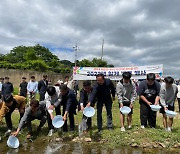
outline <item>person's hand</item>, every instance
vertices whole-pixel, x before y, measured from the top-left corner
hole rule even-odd
[[[130,107],[132,110],[133,106],[133,103],[130,103]]]
[[[54,109],[54,105],[50,105],[48,108],[48,109],[53,110]]]
[[[120,108],[123,107],[123,103],[120,103]]]
[[[82,107],[81,105],[81,111],[85,110],[84,109],[83,105]]]
[[[149,107],[152,103],[150,102],[148,102]]]
[[[64,122],[65,121],[67,120],[67,116],[65,114],[63,117]]]
[[[155,105],[159,105],[159,102],[155,102],[154,106]]]
[[[112,100],[115,101],[115,97],[113,97]]]
[[[50,114],[51,120],[53,120],[54,116],[53,114]]]
[[[169,109],[165,106],[164,109],[165,111]]]
[[[19,132],[17,130],[16,132],[12,132],[11,135],[16,136],[17,136]]]
[[[90,102],[85,106],[90,107],[91,103]]]

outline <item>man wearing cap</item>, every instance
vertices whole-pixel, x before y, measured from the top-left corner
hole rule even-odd
[[[3,81],[5,81],[2,86],[2,96],[4,97],[6,95],[13,94],[14,88],[13,89],[13,85],[10,81],[9,83],[9,77],[5,77],[5,80]]]
[[[19,95],[22,96],[27,97],[27,85],[28,83],[26,81],[26,77],[22,77],[22,81],[19,86]]]
[[[173,120],[173,118],[169,118],[169,120],[167,123],[167,117],[165,113],[166,110],[174,111],[174,106],[178,91],[177,87],[174,83],[174,79],[171,77],[169,76],[164,79],[165,83],[164,82],[161,86],[160,95],[160,103],[162,107],[161,106],[160,113],[164,114],[163,115],[163,123],[165,130],[171,132],[172,128]]]
[[[40,122],[40,123],[38,127],[37,128],[37,132],[39,133],[46,122],[47,118],[47,114],[48,114],[46,107],[46,103],[42,101],[40,102],[37,100],[33,99],[32,101],[31,99],[30,106],[27,108],[26,109],[24,115],[21,119],[18,127],[16,131],[16,132],[13,133],[14,136],[17,136],[22,128],[26,123],[26,126],[28,130],[27,140],[28,139],[30,139],[32,135],[32,129],[31,122],[36,119],[41,121]],[[49,131],[53,127],[51,123],[48,123]]]
[[[63,131],[67,132],[68,131],[67,124],[67,115],[69,116],[70,126],[70,131],[73,131],[75,126],[74,119],[74,114],[76,114],[76,111],[78,103],[75,95],[73,90],[72,90],[67,87],[68,86],[63,84],[60,86],[60,90],[62,97],[61,104],[63,107],[63,118],[65,122],[63,126]]]
[[[80,92],[80,101],[79,99],[80,107],[80,108],[82,112],[88,103],[88,99],[90,95],[90,94],[92,91],[91,82],[87,80],[88,81],[84,81],[83,83],[83,87]],[[83,116],[82,119],[82,129],[85,133],[87,130],[88,129],[90,129],[92,125],[92,121],[91,117],[87,118],[84,114]],[[94,106],[92,102],[91,105],[92,106]]]
[[[160,89],[160,85],[155,79],[155,75],[154,73],[151,73],[147,74],[147,79],[141,82],[139,86],[138,91],[140,107],[140,113],[141,127],[143,130],[146,126],[147,128],[147,120],[148,122],[148,123],[151,128],[155,128],[156,126],[156,112],[151,110],[150,105],[158,105],[159,103],[160,98],[159,95]]]
[[[119,80],[121,81],[117,83],[116,90],[118,98],[119,103],[119,107],[127,106],[131,108],[131,112],[128,114],[127,119],[128,128],[130,129],[131,128],[131,124],[133,111],[133,103],[134,103],[137,96],[136,90],[136,86],[132,80],[130,80],[131,76],[131,73],[129,72],[125,72],[122,74],[123,78],[123,79]],[[123,115],[120,111],[120,119],[121,127],[121,131],[125,131],[124,123],[125,119],[125,115]]]
[[[22,96],[15,95],[14,98],[10,93],[9,95],[5,95],[4,97],[4,101],[0,110],[0,123],[5,116],[5,118],[6,122],[8,130],[7,130],[6,134],[11,132],[12,128],[12,124],[11,115],[13,111],[17,108],[18,108],[20,115],[20,119],[21,119],[24,113],[26,104],[26,98]]]
[[[47,75],[43,75],[43,79],[38,82],[38,88],[40,96],[40,101],[43,101],[45,98],[45,94],[47,89],[48,83],[47,79]]]
[[[105,79],[104,75],[102,74],[98,74],[96,77],[96,81],[97,81],[93,88],[92,92],[89,99],[87,106],[90,106],[97,97],[97,118],[98,132],[101,133],[102,129],[102,111],[103,105],[105,105],[107,113],[107,126],[109,130],[111,130],[113,129],[112,118],[112,101],[111,94],[113,98],[113,102],[115,99],[115,89],[113,84],[111,80],[109,79]]]

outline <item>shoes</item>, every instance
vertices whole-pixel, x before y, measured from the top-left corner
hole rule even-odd
[[[168,127],[167,130],[169,132],[171,132],[172,131],[170,127]]]
[[[125,128],[123,127],[121,127],[121,132],[125,132]]]
[[[5,136],[9,136],[12,130],[9,129],[5,132]]]
[[[74,128],[70,128],[69,131],[74,131]]]
[[[26,139],[29,139],[30,140],[32,136],[31,133],[28,133],[26,137]]]
[[[48,136],[52,136],[54,132],[54,129],[50,129],[48,135]]]
[[[141,125],[141,128],[144,129],[146,127],[143,125]]]
[[[131,129],[133,127],[130,125],[129,124],[128,129]]]

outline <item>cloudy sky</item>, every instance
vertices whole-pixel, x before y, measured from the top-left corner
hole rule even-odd
[[[30,46],[38,43],[48,48],[62,60],[67,59],[74,62],[75,56],[73,47],[77,43],[79,49],[77,55],[79,61],[85,58],[91,60],[95,57],[100,59],[101,55],[102,41],[104,38],[104,54],[103,59],[116,66],[116,67],[127,66],[162,64],[164,65],[164,75],[171,75],[176,78],[180,78],[180,0],[1,0],[0,7],[0,52],[4,54],[9,52],[13,47],[21,45]]]

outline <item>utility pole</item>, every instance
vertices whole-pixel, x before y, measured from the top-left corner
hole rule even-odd
[[[104,40],[103,38],[102,47],[102,51],[101,56],[101,60],[103,60],[103,56],[104,52],[103,49],[104,51]]]
[[[75,52],[75,67],[76,67],[77,55],[77,51],[78,47],[76,42],[76,45],[73,47]]]

